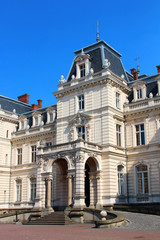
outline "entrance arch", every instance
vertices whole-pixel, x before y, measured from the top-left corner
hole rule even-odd
[[[85,203],[87,207],[92,206],[90,207],[95,207],[97,202],[97,187],[96,180],[97,166],[96,162],[94,158],[90,157],[91,158],[88,158],[85,164]]]

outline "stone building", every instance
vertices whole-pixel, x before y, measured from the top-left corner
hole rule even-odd
[[[57,99],[57,104],[43,108],[41,100],[36,104],[29,105],[29,94],[18,97],[18,101],[0,96],[0,169],[1,173],[0,208],[46,208],[63,209],[74,202],[74,207],[96,207],[117,204],[160,202],[160,134],[159,130],[160,122],[160,66],[157,67],[158,72],[151,76],[143,75],[139,76],[139,71],[133,68],[130,73],[125,70],[121,60],[121,55],[102,40],[94,44],[75,52],[75,57],[66,81],[62,75],[57,90],[54,94]]]

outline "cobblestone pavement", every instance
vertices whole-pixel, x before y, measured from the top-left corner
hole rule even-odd
[[[149,215],[133,213],[121,212],[130,222],[128,225],[113,229],[95,229],[93,225],[80,225],[54,226],[36,226],[20,225],[8,224],[0,225],[0,240],[160,240],[160,216]]]
[[[118,211],[120,213],[127,219],[129,220],[129,224],[127,224],[126,226],[122,226],[118,228],[120,229],[135,230],[156,231],[160,231],[160,216],[154,215],[143,214],[135,213],[124,212]],[[160,240],[160,237],[159,238]]]

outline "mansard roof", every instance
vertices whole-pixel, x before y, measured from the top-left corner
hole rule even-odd
[[[130,82],[129,83],[129,87],[132,88],[132,85],[136,83],[137,82],[145,82],[146,86],[146,97],[149,97],[149,94],[152,93],[154,98],[157,95],[158,91],[158,87],[156,78],[159,76],[160,76],[159,72],[158,74],[153,75],[149,76],[145,75],[146,74],[139,76],[138,80],[133,80]],[[128,98],[129,102],[132,102],[133,98],[133,90],[132,90],[129,95]]]
[[[22,114],[24,113],[32,110],[32,106],[28,104],[12,99],[4,96],[0,95],[0,105],[2,109],[7,111],[11,112],[15,111],[18,114]]]
[[[107,59],[110,63],[109,69],[114,73],[120,77],[123,75],[125,80],[129,81],[125,70],[121,61],[121,54],[120,54],[106,43],[104,41],[100,41],[96,43],[87,47],[83,48],[83,51],[84,53],[89,55],[90,57],[90,62],[91,66],[89,67],[93,68],[94,72],[95,73],[100,72],[103,68],[103,66],[106,58]],[[75,51],[75,58],[71,67],[69,74],[67,78],[67,81],[70,81],[73,74],[74,75],[76,76],[76,64],[75,59],[81,54],[82,50],[82,49]]]

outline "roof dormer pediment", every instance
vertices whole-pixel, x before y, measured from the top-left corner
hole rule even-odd
[[[32,113],[32,116],[35,117],[41,115],[41,112],[40,111],[36,111]]]

